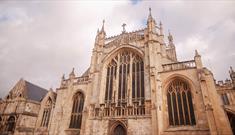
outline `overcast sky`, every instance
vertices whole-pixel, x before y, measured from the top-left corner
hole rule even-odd
[[[168,0],[164,2],[160,1],[124,1],[118,0],[110,2],[106,1],[77,1],[73,0],[67,1],[46,1],[46,0],[30,2],[26,0],[21,2],[5,1],[0,1],[0,97],[5,97],[8,92],[20,78],[22,78],[47,89],[51,87],[54,89],[59,87],[62,74],[68,75],[74,66],[77,75],[80,75],[89,67],[91,54],[97,29],[101,27],[103,18],[105,21],[105,28],[107,36],[119,34],[122,30],[121,24],[126,23],[126,30],[131,31],[146,27],[146,21],[148,14],[148,8],[151,7],[153,16],[157,22],[162,21],[164,32],[167,38],[168,29],[173,34],[179,60],[192,60],[194,55],[194,50],[197,49],[202,57],[204,66],[207,66],[214,74],[216,80],[224,80],[229,77],[228,70],[231,65],[235,68],[235,4],[232,0],[206,1],[182,1]]]

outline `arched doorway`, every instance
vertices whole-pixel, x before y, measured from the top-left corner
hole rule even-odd
[[[114,128],[113,133],[112,135],[127,135],[126,130],[123,126],[119,124],[120,125],[118,125]]]

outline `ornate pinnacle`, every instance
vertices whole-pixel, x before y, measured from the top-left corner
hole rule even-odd
[[[151,12],[151,7],[149,7],[149,17],[152,17]]]
[[[200,56],[197,50],[195,50],[195,56]]]
[[[162,23],[161,20],[159,26],[160,24],[160,35],[163,35],[163,30]]]
[[[76,77],[75,76],[74,69],[73,67],[72,71],[69,76],[70,76],[70,78]]]
[[[231,65],[230,67],[230,71],[228,72],[231,73],[229,74],[234,73],[234,71]]]
[[[169,34],[168,37],[169,43],[173,43],[173,37],[168,29]]]
[[[104,32],[104,26],[105,20],[103,20],[102,29],[100,30]]]
[[[125,27],[126,25],[124,22],[122,25],[123,29],[122,33],[125,33],[126,31]]]
[[[65,80],[65,74],[62,75],[62,80]]]

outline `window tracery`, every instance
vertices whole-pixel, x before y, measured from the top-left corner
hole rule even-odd
[[[167,91],[167,98],[168,108],[169,124],[170,126],[189,125],[194,125],[196,124],[194,111],[193,107],[191,91],[189,85],[185,82],[179,79],[176,79],[169,84]]]
[[[82,114],[84,103],[84,96],[81,92],[77,92],[79,93],[75,94],[73,101],[73,106],[71,115],[70,126],[68,127],[72,128],[81,129],[82,119]]]
[[[122,105],[126,105],[130,98],[132,102],[132,103],[143,104],[144,104],[144,63],[141,57],[131,51],[125,50],[120,52],[111,60],[107,67],[106,81],[105,98],[105,103],[117,103],[119,107],[120,106]]]
[[[49,122],[52,108],[52,102],[51,98],[48,98],[47,103],[46,101],[45,107],[43,113],[41,124],[41,127],[48,127]]]

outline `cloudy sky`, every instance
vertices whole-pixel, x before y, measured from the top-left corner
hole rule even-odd
[[[74,66],[77,75],[80,75],[89,67],[91,52],[94,45],[94,41],[97,29],[101,27],[103,18],[105,21],[105,28],[107,36],[115,35],[120,33],[122,29],[121,24],[126,23],[126,30],[129,31],[145,27],[148,14],[148,8],[151,7],[153,16],[157,22],[162,21],[165,34],[167,35],[169,29],[173,35],[179,60],[189,60],[193,59],[195,49],[197,49],[202,56],[204,65],[213,71],[214,75],[217,80],[223,80],[229,77],[228,70],[230,65],[235,68],[235,3],[231,0],[185,1],[181,0],[149,1],[130,1],[118,0],[110,2],[106,1],[96,1],[56,0],[50,1],[44,0],[31,2],[27,1],[0,1],[0,97],[4,97],[19,79],[22,78],[45,88],[58,88],[62,74],[68,75]]]

